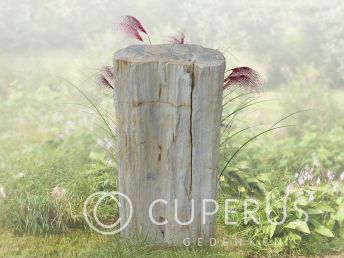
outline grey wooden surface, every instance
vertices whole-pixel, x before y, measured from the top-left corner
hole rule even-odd
[[[217,169],[219,154],[220,123],[222,110],[222,91],[225,63],[223,55],[218,51],[195,45],[134,45],[114,53],[114,63],[115,89],[114,94],[116,113],[116,120],[119,191],[125,194],[132,200],[134,211],[132,221],[122,233],[124,236],[141,234],[147,236],[154,241],[180,245],[185,238],[190,238],[194,244],[198,238],[203,238],[205,242],[214,235],[214,216],[208,216],[202,224],[202,199],[215,199],[216,195]],[[154,219],[160,222],[169,221],[163,225],[155,225],[151,222],[148,212],[150,204],[157,199],[165,199],[169,204],[157,203],[152,211]],[[127,204],[121,199],[120,217],[123,224],[129,213]],[[192,200],[194,200],[194,221],[188,225],[181,225],[174,220],[176,211],[181,222],[187,222],[191,217]],[[206,210],[214,209],[209,205]],[[179,202],[175,206],[175,199]]]

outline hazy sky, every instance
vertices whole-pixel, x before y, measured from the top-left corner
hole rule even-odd
[[[335,79],[334,84],[344,84],[344,26],[342,20],[344,16],[344,2],[340,0],[294,0],[290,1],[262,0],[258,1],[244,0],[177,0],[173,1],[145,0],[22,0],[0,0],[0,54],[36,53],[40,52],[85,50],[97,48],[105,52],[114,51],[119,48],[136,42],[115,31],[115,23],[121,16],[130,14],[137,17],[148,31],[154,44],[167,42],[168,36],[183,30],[186,36],[186,43],[192,43],[223,50],[229,48],[226,54],[230,65],[252,64],[265,67],[266,73],[274,75],[275,85],[283,82],[285,71],[291,72],[304,65],[313,65],[318,66]]]

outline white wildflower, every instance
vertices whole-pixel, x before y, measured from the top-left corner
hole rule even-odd
[[[316,167],[320,167],[321,166],[320,162],[317,157],[316,157],[314,153],[313,154],[313,166]]]
[[[321,181],[319,177],[318,177],[316,181],[316,184],[319,185],[320,185]]]
[[[340,186],[339,182],[335,182],[333,185],[333,190],[335,193],[339,193],[340,191]]]
[[[335,173],[330,170],[328,170],[327,175],[328,180],[331,181],[334,179],[335,175]]]
[[[4,187],[0,184],[0,200],[3,199],[7,198],[6,197],[6,195]]]
[[[287,196],[292,192],[293,188],[293,186],[291,182],[287,187],[286,190],[286,194]]]
[[[340,180],[343,181],[344,181],[344,170],[340,175]]]
[[[14,176],[17,178],[25,177],[24,176],[26,175],[22,172],[19,173]]]
[[[108,160],[108,164],[109,166],[113,166],[114,165],[114,161],[110,158]]]
[[[57,186],[53,188],[52,194],[51,194],[54,199],[58,201],[62,199],[65,193],[65,189],[61,187]]]
[[[314,193],[315,192],[311,192],[309,196],[309,200],[310,202],[314,201],[315,198]]]

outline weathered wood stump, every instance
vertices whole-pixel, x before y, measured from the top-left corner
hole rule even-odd
[[[163,242],[171,244],[180,244],[187,238],[194,244],[201,237],[204,243],[214,236],[214,215],[208,216],[202,221],[202,202],[206,199],[215,199],[217,183],[217,166],[219,158],[219,146],[223,85],[225,62],[223,55],[218,51],[195,45],[134,45],[116,52],[114,56],[115,98],[118,156],[119,192],[126,194],[131,199],[133,206],[133,216],[129,224],[122,233],[125,236],[136,234],[144,235],[157,242]],[[121,199],[120,216],[122,225],[129,218],[129,204]],[[149,215],[149,206],[156,200],[152,207],[152,216],[159,225],[154,224]],[[207,202],[206,211],[213,211],[215,205]],[[185,225],[193,217],[192,223]],[[177,222],[174,216],[177,212]]]

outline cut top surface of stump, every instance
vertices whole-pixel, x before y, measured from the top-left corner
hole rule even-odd
[[[203,47],[198,45],[178,44],[161,44],[157,45],[132,45],[126,48],[119,50],[114,55],[114,60],[124,60],[134,62],[161,61],[165,61],[175,63],[185,63],[208,64],[219,64],[224,63],[224,57],[222,53],[217,50],[212,49]]]

